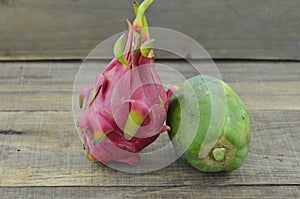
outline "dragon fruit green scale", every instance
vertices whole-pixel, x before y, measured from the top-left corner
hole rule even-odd
[[[106,165],[113,161],[122,162],[130,164],[139,164],[139,159],[138,152],[139,152],[154,141],[161,133],[169,129],[164,123],[166,119],[167,111],[172,91],[165,91],[161,81],[155,69],[153,48],[154,40],[149,38],[148,26],[146,20],[145,11],[154,0],[146,0],[140,5],[134,3],[134,10],[137,17],[132,24],[128,21],[129,29],[128,35],[122,35],[116,42],[113,50],[115,58],[110,62],[103,73],[97,76],[95,85],[91,87],[88,86],[82,89],[79,98],[79,103],[83,111],[77,122],[80,130],[82,132],[85,152],[89,160],[101,163],[102,165]]]

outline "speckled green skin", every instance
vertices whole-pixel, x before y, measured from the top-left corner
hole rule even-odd
[[[196,76],[184,82],[172,96],[168,113],[167,123],[171,128],[169,135],[176,145],[178,149],[186,150],[183,157],[188,163],[201,171],[209,172],[230,171],[240,167],[244,161],[247,155],[250,143],[250,139],[251,129],[249,116],[245,107],[238,95],[224,82],[215,78],[208,76]],[[226,152],[224,160],[217,161],[213,158],[212,151],[216,148],[225,148]],[[203,155],[205,147],[207,152]],[[194,129],[197,122],[198,128]],[[211,110],[215,111],[214,115]],[[195,136],[192,140],[193,134]],[[209,131],[209,126],[211,126]]]

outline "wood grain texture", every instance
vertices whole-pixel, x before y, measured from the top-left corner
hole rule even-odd
[[[266,198],[300,198],[300,148],[299,144],[300,136],[300,62],[215,62],[224,80],[238,92],[248,108],[252,123],[252,130],[251,145],[248,157],[242,167],[229,173],[202,173],[193,168],[180,159],[163,169],[149,173],[141,174],[129,174],[102,167],[95,163],[89,162],[84,156],[81,142],[77,134],[72,113],[72,91],[75,75],[82,62],[0,62],[0,192],[1,198],[125,198]],[[187,78],[198,72],[183,61],[164,61],[159,63],[172,68]],[[87,64],[100,67],[86,75],[84,81],[90,78],[94,79],[97,72],[101,72],[101,68],[105,66],[106,61],[94,61]],[[173,83],[174,75],[160,66],[158,70],[166,84]],[[210,74],[215,72],[209,63],[201,61],[198,63],[201,74]],[[167,141],[167,135],[163,134],[151,147],[156,148]]]
[[[211,0],[198,1],[172,0],[156,1],[148,11],[147,15],[151,26],[170,28],[181,32],[191,37],[201,44],[213,58],[246,58],[279,59],[300,59],[300,45],[299,26],[300,14],[299,10],[300,4],[299,0],[267,0],[263,1],[257,0],[234,1],[230,0],[225,1]],[[43,0],[38,1],[30,0],[25,1],[19,0],[1,0],[0,6],[0,60],[62,59],[82,59],[99,43],[109,37],[126,29],[126,19],[133,19],[134,17],[131,0],[124,1],[114,0],[107,1],[85,0],[76,1],[66,0],[55,0],[51,1]]]
[[[124,186],[156,186],[201,185],[226,185],[293,184],[300,184],[300,148],[299,144],[300,134],[300,111],[250,111],[253,132],[251,140],[252,144],[246,161],[241,168],[230,173],[221,173],[213,174],[201,173],[180,160],[161,170],[150,173],[138,175],[118,172],[108,168],[102,168],[97,164],[91,163],[84,157],[81,143],[77,134],[71,112],[53,112],[0,112],[0,149],[1,153],[0,166],[0,186]],[[161,143],[157,141],[153,144],[157,150]]]
[[[134,198],[138,199],[143,198],[155,198],[159,199],[170,198],[170,199],[175,198],[184,199],[195,198],[208,199],[212,198],[217,199],[229,199],[252,198],[262,198],[266,199],[283,198],[298,199],[300,194],[300,188],[297,186],[278,186],[274,187],[266,186],[237,186],[215,187],[189,186],[191,187],[183,186],[178,187],[55,187],[51,187],[10,188],[0,188],[0,192],[3,199],[20,198],[20,199],[31,198],[37,198],[50,199],[54,198],[61,199],[59,198],[69,199],[78,198],[76,199],[103,198],[117,199],[124,198]]]
[[[82,62],[17,62],[13,63],[9,62],[0,62],[0,68],[1,72],[0,77],[0,111],[72,111],[72,92],[75,76]],[[216,63],[224,81],[234,88],[241,97],[249,110],[300,110],[300,62],[221,62]],[[158,62],[172,69],[177,71],[185,77],[188,78],[199,73],[190,65],[185,62],[173,61]],[[157,69],[164,83],[170,85],[177,85],[172,75],[178,75],[159,66]],[[97,70],[88,72],[87,78],[93,82],[95,78],[95,74],[101,72],[108,61],[96,61],[88,64],[95,65]],[[206,67],[206,62],[195,62],[200,68],[201,74],[212,74],[210,66]]]

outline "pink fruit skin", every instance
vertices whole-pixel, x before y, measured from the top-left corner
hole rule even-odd
[[[146,55],[141,53],[140,46],[145,42],[149,40],[149,34],[147,29],[147,24],[142,23],[137,18],[132,25],[129,22],[129,32],[123,56],[127,62],[122,61],[119,57],[113,59],[108,65],[103,73],[98,75],[94,87],[87,87],[83,88],[80,94],[80,103],[82,107],[84,98],[85,104],[83,112],[78,121],[78,126],[81,131],[83,136],[85,152],[90,160],[99,162],[103,165],[107,165],[111,161],[123,162],[134,165],[139,163],[138,151],[139,152],[154,141],[162,132],[166,131],[169,127],[164,125],[165,120],[170,98],[172,94],[171,89],[166,92],[158,75],[155,69],[153,49],[151,49]],[[132,48],[137,32],[140,37],[136,49]],[[144,11],[140,11],[145,21]],[[144,1],[149,4],[150,0]]]

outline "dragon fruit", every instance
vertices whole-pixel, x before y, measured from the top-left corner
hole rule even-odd
[[[153,47],[154,40],[150,38],[145,13],[145,11],[154,0],[146,0],[140,5],[134,2],[134,10],[137,17],[132,24],[127,20],[129,27],[129,32],[127,36],[124,34],[116,41],[113,50],[115,58],[110,62],[103,73],[97,76],[95,85],[91,87],[88,86],[82,89],[79,98],[79,104],[83,111],[77,122],[80,130],[82,132],[85,152],[89,160],[97,162],[103,165],[107,165],[112,161],[127,163],[133,165],[138,164],[140,160],[138,154],[143,149],[150,144],[164,131],[169,130],[168,126],[164,125],[170,98],[172,94],[171,90],[165,91],[161,81],[155,69]]]

